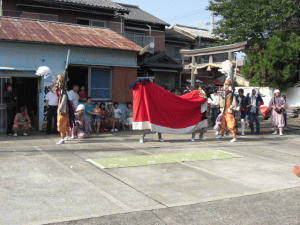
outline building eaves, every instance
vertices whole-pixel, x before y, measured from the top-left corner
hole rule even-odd
[[[212,39],[216,39],[216,38],[209,30],[200,28],[187,26],[178,24],[176,24],[172,26],[172,29],[185,35],[189,37],[196,38],[203,38]]]
[[[142,22],[155,24],[159,24],[167,26],[169,26],[169,24],[162,20],[141,9],[138,6],[119,3],[118,4],[125,8],[129,11],[129,13],[124,15],[125,20],[137,21]]]
[[[241,42],[228,45],[225,45],[213,47],[205,48],[190,50],[180,50],[180,53],[184,55],[194,55],[213,54],[217,54],[221,52],[237,51],[241,51],[246,49],[249,44],[249,42],[245,41],[246,42]]]
[[[133,51],[140,51],[141,47],[120,35],[108,29],[92,28],[83,26],[59,23],[38,21],[12,18],[0,17],[0,24],[1,29],[0,36],[0,41],[22,42],[27,43],[35,43],[59,45],[101,48],[118,50]]]
[[[75,6],[81,6],[90,7],[107,9],[114,10],[122,12],[128,12],[128,10],[120,5],[110,0],[33,0],[33,1],[41,3],[48,3],[52,4],[55,3],[60,4],[58,3],[69,4]]]
[[[166,41],[170,39],[181,40],[182,40],[186,41],[191,42],[195,41],[195,38],[185,35],[171,28],[166,28],[165,33],[165,35]]]

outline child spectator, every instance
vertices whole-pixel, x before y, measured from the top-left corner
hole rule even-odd
[[[87,100],[88,99],[86,90],[84,86],[80,88],[79,95],[79,99],[80,97],[79,101],[82,102],[86,102]]]
[[[122,124],[122,112],[120,108],[119,110],[119,103],[115,102],[117,103],[114,103],[114,108],[113,125],[112,132],[116,132],[119,130],[115,128],[117,127],[120,127]]]
[[[23,133],[24,136],[26,136],[28,135],[28,131],[32,128],[31,123],[30,116],[29,118],[28,112],[26,106],[25,106],[20,109],[20,113],[17,113],[14,120],[13,131],[14,129],[14,135],[12,136],[18,136],[18,133]]]
[[[95,115],[96,131],[98,134],[100,131],[100,129],[101,127],[104,114],[104,112],[100,106],[100,104],[96,104],[95,109],[94,107],[94,112],[93,114]]]

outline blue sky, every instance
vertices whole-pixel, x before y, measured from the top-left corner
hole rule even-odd
[[[172,25],[176,23],[185,25],[194,26],[210,29],[212,27],[206,24],[211,22],[212,20],[210,12],[205,9],[209,4],[209,0],[116,0],[115,2],[137,5],[142,9]]]

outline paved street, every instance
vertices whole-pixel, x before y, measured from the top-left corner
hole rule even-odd
[[[155,134],[148,135],[144,144],[138,143],[138,132],[123,132],[111,134],[102,134],[83,141],[75,140],[66,145],[56,146],[57,137],[38,135],[18,138],[0,136],[0,185],[1,191],[0,224],[122,224],[261,224],[300,224],[300,191],[300,179],[291,173],[292,166],[300,163],[300,141],[298,131],[290,129],[289,134],[284,136],[273,136],[268,129],[264,129],[264,134],[260,136],[248,136],[241,138],[235,143],[229,143],[229,136],[222,140],[216,140],[212,131],[208,132],[205,141],[190,142],[190,135],[164,135],[165,142],[158,142]],[[136,167],[101,169],[86,160],[93,159],[166,153],[204,151],[219,150],[239,155],[241,157],[229,159],[162,164]]]

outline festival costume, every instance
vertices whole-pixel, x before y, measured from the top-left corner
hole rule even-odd
[[[223,118],[221,122],[221,128],[220,135],[223,136],[224,136],[226,129],[228,129],[233,137],[237,136],[236,135],[236,131],[235,130],[236,126],[236,122],[234,114],[235,107],[236,103],[236,99],[234,95],[232,93],[228,93],[225,99],[225,108],[223,114]]]
[[[69,117],[67,113],[67,94],[65,93],[61,96],[59,97],[58,102],[57,123],[57,130],[61,133],[66,133],[69,131],[70,125],[69,121]]]
[[[68,99],[68,95],[65,89],[66,89],[66,78],[64,74],[59,74],[56,79],[54,86],[55,92],[58,97],[58,101],[57,120],[57,129],[60,133],[62,139],[56,144],[63,144],[64,142],[64,137],[70,129],[71,128],[73,128],[75,122],[75,118],[74,111],[72,104]]]
[[[133,107],[132,130],[144,130],[145,135],[149,131],[158,133],[158,138],[162,141],[160,133],[165,133],[178,134],[199,132],[200,128],[205,128],[208,124],[207,120],[203,120],[204,116],[201,110],[201,105],[206,102],[206,98],[200,97],[200,91],[196,90],[181,96],[178,96],[145,79],[141,79],[131,84],[130,87],[133,91]],[[143,134],[140,141],[143,142]]]
[[[277,108],[275,109],[272,108],[272,123],[275,130],[283,129],[285,126],[283,110],[284,110],[286,103],[283,97],[276,97],[276,96],[272,98],[270,102],[270,107],[276,106],[275,107]]]
[[[223,113],[223,117],[221,121],[221,127],[220,136],[216,137],[219,138],[220,138],[224,137],[225,131],[229,130],[233,138],[231,141],[231,142],[235,142],[236,140],[236,125],[235,114],[234,114],[236,110],[237,104],[236,96],[232,93],[232,82],[230,79],[226,79],[224,83],[224,87],[225,93],[227,92],[226,96],[225,97],[225,103]]]

